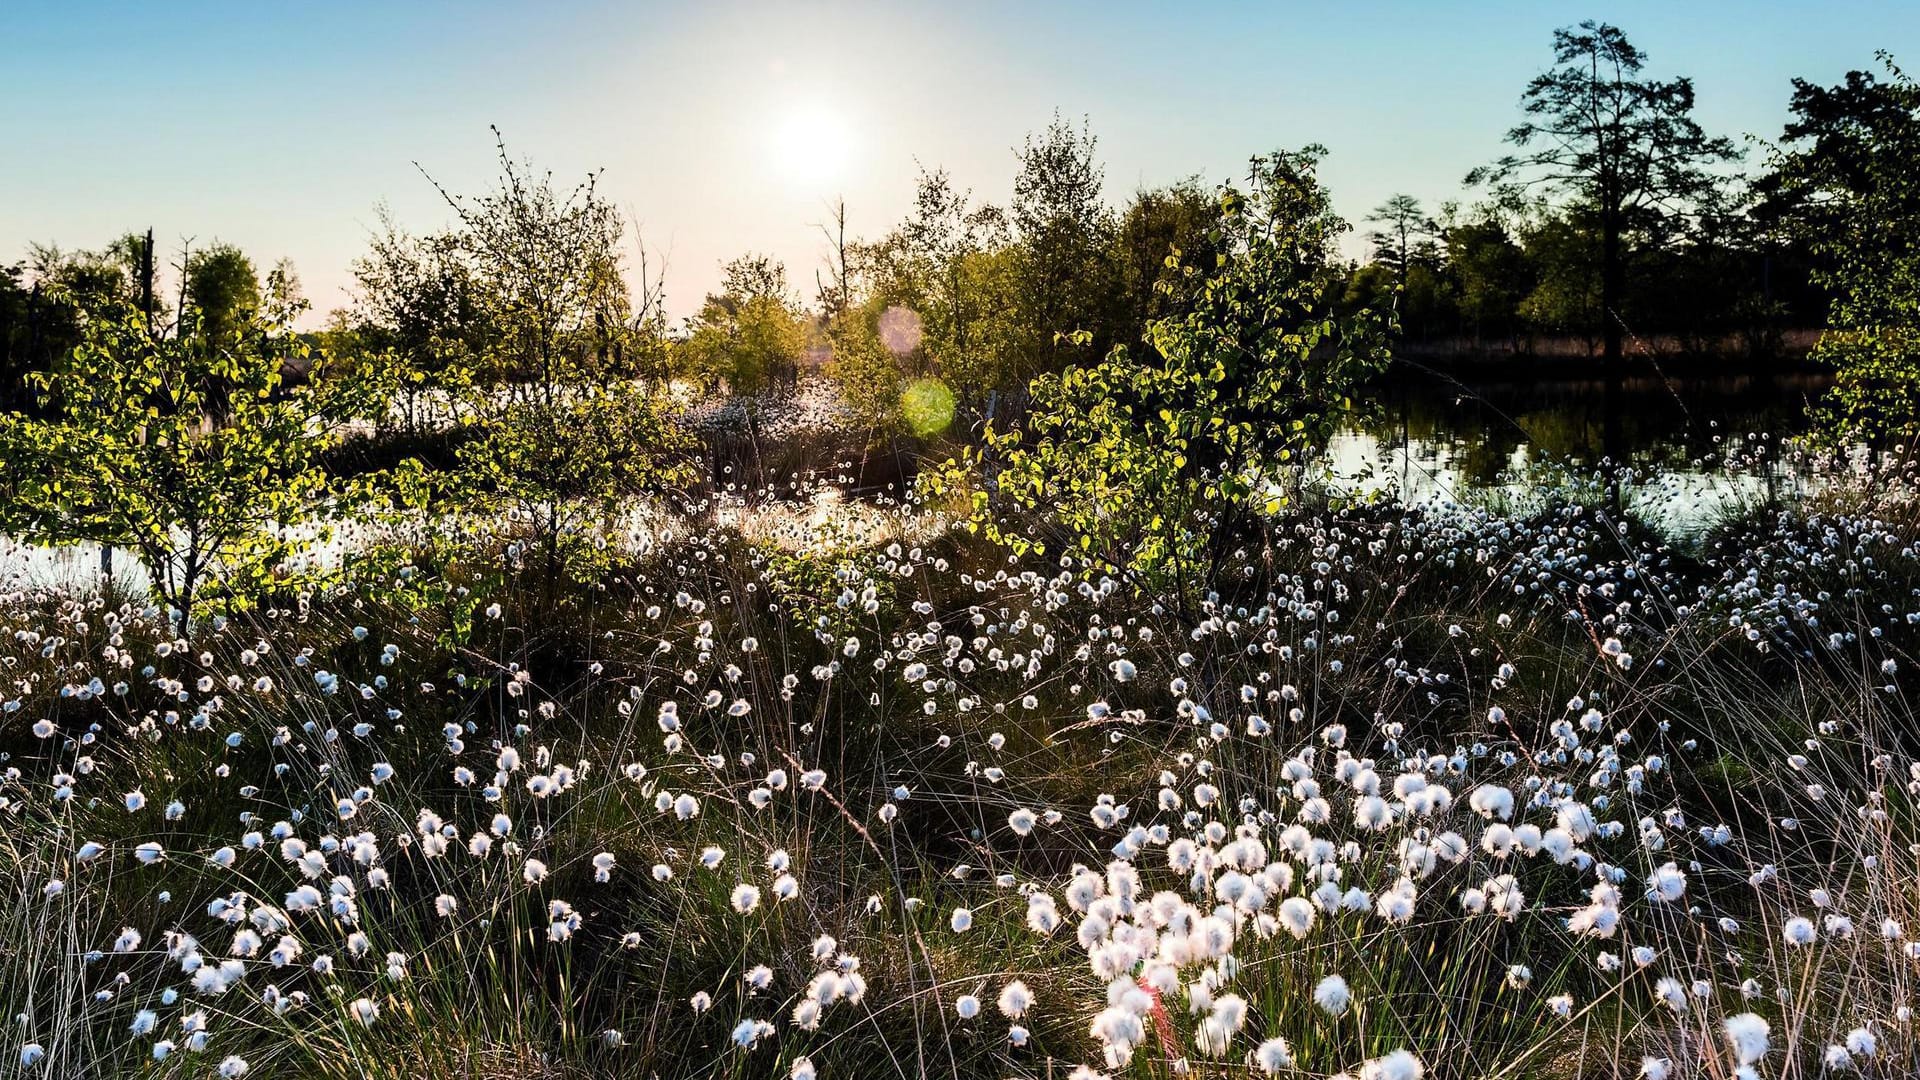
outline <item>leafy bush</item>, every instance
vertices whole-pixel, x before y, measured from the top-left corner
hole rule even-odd
[[[87,542],[132,550],[148,569],[157,598],[183,620],[190,617],[210,580],[224,588],[230,610],[286,571],[286,563],[315,537],[301,530],[325,504],[334,488],[316,462],[344,422],[365,408],[373,385],[370,371],[318,356],[284,324],[289,311],[272,321],[248,307],[218,334],[158,334],[144,313],[103,310],[84,320],[81,344],[55,369],[29,377],[39,399],[39,413],[0,413],[0,527],[47,543]],[[290,369],[305,373],[297,387],[283,382]]]
[[[1184,295],[1180,313],[1155,320],[1147,327],[1148,357],[1117,347],[1103,362],[1037,378],[1031,385],[1032,412],[1023,428],[989,429],[983,448],[958,462],[960,478],[974,480],[975,526],[1019,549],[1045,550],[1046,531],[1057,526],[1067,547],[1103,568],[1157,583],[1207,581],[1257,517],[1289,505],[1303,460],[1319,449],[1352,407],[1350,388],[1384,364],[1387,317],[1373,310],[1342,314],[1334,241],[1345,229],[1314,174],[1322,151],[1313,147],[1253,160],[1245,190],[1223,188],[1214,263],[1192,266],[1174,251],[1161,287]],[[1030,519],[1007,514],[1039,511],[1040,533],[1029,535]]]

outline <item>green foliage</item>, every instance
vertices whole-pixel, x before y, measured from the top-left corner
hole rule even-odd
[[[1218,198],[1195,177],[1165,187],[1138,191],[1120,215],[1114,244],[1118,316],[1127,327],[1144,327],[1150,320],[1177,312],[1175,292],[1156,287],[1172,266],[1203,267],[1214,265],[1221,213]]]
[[[1555,334],[1586,339],[1590,351],[1603,335],[1605,302],[1600,283],[1592,271],[1601,261],[1602,238],[1591,213],[1548,215],[1529,223],[1522,236],[1526,261],[1532,272],[1533,286],[1518,303],[1517,314],[1529,327]]]
[[[885,238],[860,250],[859,258],[869,280],[869,299],[877,315],[892,307],[911,314],[918,331],[896,356],[904,365],[932,370],[960,389],[971,412],[982,413],[992,390],[1017,385],[1020,360],[1009,231],[1003,210],[989,205],[974,205],[970,193],[954,189],[945,171],[922,172],[917,185],[914,207],[907,220]],[[881,357],[871,352],[851,358],[848,370],[873,369]],[[856,336],[852,347],[863,348]]]
[[[97,251],[65,251],[52,245],[32,245],[26,262],[0,268],[0,408],[24,409],[33,407],[27,376],[49,371],[79,343],[84,312],[121,311],[138,306],[153,307],[151,236],[126,236]]]
[[[790,296],[783,265],[766,257],[749,255],[733,261],[726,269],[722,294],[708,296],[700,312],[689,323],[688,335],[675,347],[676,371],[710,389],[723,386],[733,394],[752,398],[779,387],[793,387],[808,346],[809,327]]]
[[[197,318],[198,333],[210,343],[225,341],[262,304],[261,285],[253,263],[244,252],[230,244],[217,243],[190,254],[185,265],[185,293],[189,309]]]
[[[906,320],[912,327],[919,327],[918,318],[903,308],[881,308],[878,300],[869,300],[866,304],[840,312],[828,321],[827,332],[830,355],[824,371],[835,387],[843,405],[854,414],[857,423],[875,433],[900,431],[903,423],[902,402],[903,376],[899,357],[881,340],[880,325],[881,319]]]
[[[1288,502],[1302,460],[1319,449],[1352,404],[1347,394],[1355,382],[1384,365],[1386,318],[1373,309],[1342,315],[1334,242],[1347,226],[1335,215],[1314,171],[1324,151],[1313,147],[1254,159],[1246,190],[1223,188],[1216,263],[1171,277],[1162,287],[1187,292],[1184,314],[1153,321],[1146,336],[1153,354],[1144,361],[1117,347],[1104,361],[1033,381],[1033,412],[1024,430],[988,430],[985,450],[956,464],[976,481],[974,525],[1019,550],[1044,546],[1007,514],[1038,510],[1099,565],[1160,580],[1195,580],[1237,542],[1252,515],[1276,511]]]
[[[663,413],[652,390],[634,384],[581,382],[553,402],[515,396],[490,410],[458,452],[458,488],[445,491],[459,502],[494,507],[531,526],[538,543],[544,548],[550,575],[563,564],[580,565],[585,552],[603,549],[603,538],[588,531],[589,525],[617,523],[629,500],[684,484],[689,478],[683,459],[687,439]],[[571,544],[582,554],[569,560],[562,546]]]
[[[1802,145],[1777,162],[1774,191],[1802,207],[1815,232],[1814,248],[1824,261],[1815,278],[1834,293],[1827,326],[1814,355],[1835,369],[1837,379],[1823,407],[1825,432],[1836,437],[1908,443],[1920,432],[1920,180],[1912,166],[1920,156],[1920,86],[1883,55],[1888,77],[1883,83],[1859,72],[1850,73],[1845,85],[1824,91],[1799,83],[1793,105],[1801,120],[1787,129],[1789,141]]]
[[[1087,331],[1097,351],[1112,342],[1110,305],[1113,297],[1115,218],[1100,196],[1104,175],[1095,157],[1096,141],[1085,123],[1077,131],[1056,115],[1045,132],[1029,136],[1020,152],[1021,168],[1014,181],[1010,218],[1018,243],[1014,248],[1015,297],[1019,306],[1020,378],[1057,369],[1074,356],[1062,346],[1075,342],[1075,331]]]
[[[446,196],[461,225],[434,245],[434,259],[456,264],[429,276],[428,300],[441,295],[440,281],[450,282],[460,312],[470,303],[481,331],[464,340],[459,351],[476,348],[480,384],[459,399],[459,419],[466,429],[452,471],[415,478],[432,496],[422,501],[401,494],[400,500],[481,515],[506,515],[527,530],[551,599],[564,572],[591,574],[602,564],[607,534],[632,499],[673,490],[685,481],[686,435],[665,416],[661,387],[635,376],[630,349],[657,329],[651,292],[635,317],[620,255],[625,226],[590,177],[565,194],[509,157],[500,145],[501,176],[494,191],[474,199]]]
[[[354,345],[367,353],[384,353],[396,382],[393,416],[381,419],[394,422],[403,435],[419,438],[450,419],[475,382],[479,367],[498,337],[471,264],[454,234],[414,237],[398,229],[381,211],[382,231],[375,236],[371,251],[353,265],[357,288],[356,305],[345,328],[355,337]]]
[[[555,189],[548,175],[533,175],[510,159],[501,145],[499,185],[493,192],[473,199],[448,198],[462,223],[454,238],[473,275],[475,291],[495,338],[485,354],[492,377],[532,388],[535,393],[551,397],[551,389],[587,376],[620,374],[619,349],[631,310],[620,251],[625,229],[617,212],[598,192],[592,175],[564,195]]]
[[[286,328],[286,311],[272,322],[244,310],[218,335],[156,336],[141,312],[104,313],[84,320],[81,343],[55,370],[32,376],[40,412],[0,416],[0,527],[46,543],[90,542],[132,550],[149,570],[158,599],[186,618],[208,582],[217,579],[235,607],[285,571],[284,564],[313,538],[300,531],[329,495],[330,485],[314,461],[334,437],[336,426],[365,396],[364,374],[327,364]],[[304,384],[289,389],[282,380],[289,367],[308,370]]]
[[[1496,218],[1484,216],[1456,224],[1446,231],[1447,272],[1453,284],[1463,328],[1478,341],[1513,336],[1519,328],[1518,311],[1521,301],[1533,290],[1534,269],[1528,264],[1525,253]]]
[[[1585,264],[1589,277],[1597,277],[1601,332],[1609,359],[1620,356],[1628,252],[1631,245],[1660,246],[1688,234],[1699,219],[1716,213],[1723,191],[1709,167],[1739,156],[1730,139],[1708,136],[1692,116],[1695,95],[1691,79],[1652,80],[1639,77],[1646,58],[1615,26],[1590,21],[1554,32],[1555,67],[1533,78],[1521,99],[1526,119],[1508,132],[1507,141],[1520,150],[1468,174],[1467,184],[1490,184],[1506,198],[1517,199],[1534,188],[1558,195],[1590,214],[1598,239],[1598,257]],[[1570,310],[1566,301],[1584,290],[1568,288],[1555,290],[1554,310]]]

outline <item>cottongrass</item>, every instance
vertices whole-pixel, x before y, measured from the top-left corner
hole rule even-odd
[[[1008,558],[958,540],[854,546],[763,545],[723,531],[669,540],[556,613],[507,582],[466,579],[448,602],[481,616],[462,637],[443,608],[388,603],[375,580],[205,624],[183,638],[155,612],[22,582],[0,602],[0,858],[0,1000],[14,1019],[0,1074],[433,1075],[1044,1075],[1575,1076],[1590,1064],[1645,1077],[1911,1072],[1915,823],[1920,756],[1906,694],[1920,578],[1910,535],[1868,516],[1787,517],[1688,559],[1576,505],[1525,519],[1469,509],[1331,513],[1284,520],[1195,593],[1146,595],[1071,558]]]

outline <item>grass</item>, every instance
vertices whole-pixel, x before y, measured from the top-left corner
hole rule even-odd
[[[1350,507],[1275,520],[1193,605],[1193,619],[1067,559],[1010,559],[898,506],[892,542],[800,518],[775,529],[688,528],[578,574],[558,597],[511,570],[510,534],[464,533],[452,567],[420,555],[404,581],[387,568],[240,618],[203,621],[185,641],[138,601],[15,582],[0,600],[0,753],[0,1004],[9,1018],[0,1076],[205,1076],[243,1063],[249,1077],[788,1076],[803,1058],[822,1076],[1252,1075],[1262,1041],[1282,1037],[1300,1074],[1399,1077],[1401,1049],[1441,1077],[1636,1076],[1646,1055],[1672,1061],[1673,1075],[1734,1076],[1725,1018],[1754,1011],[1772,1024],[1761,1076],[1814,1076],[1856,1029],[1872,1032],[1875,1052],[1842,1055],[1860,1073],[1901,1075],[1915,1062],[1906,927],[1916,925],[1910,611],[1920,575],[1909,531],[1827,506],[1739,515],[1682,552],[1578,499],[1494,508]],[[1569,929],[1599,887],[1618,924],[1605,938]],[[1468,796],[1492,784],[1516,793],[1511,821],[1476,814]],[[1352,1005],[1337,1017],[1313,1002],[1314,985],[1335,973],[1352,987]],[[1033,1009],[1010,1019],[994,1003],[1013,978],[1031,987]],[[1320,888],[1312,928],[1297,937],[1278,916]],[[1644,895],[1669,861],[1685,883],[1674,901]],[[184,968],[225,963],[236,977],[213,993]],[[1816,924],[1813,945],[1787,945],[1782,928],[1796,915]],[[283,835],[321,853],[305,870],[279,849]],[[1041,895],[1061,916],[1050,934],[1028,923]],[[1473,910],[1503,893],[1519,890],[1510,917]],[[1684,1013],[1655,996],[1662,977],[1684,988]],[[1226,1049],[1207,1054],[1207,1024],[1232,1027]],[[1168,864],[1181,840],[1204,854],[1182,870]],[[795,1012],[814,993],[827,1000],[811,1028]],[[305,884],[326,898],[314,912],[288,900]],[[759,906],[735,910],[739,883],[760,889]]]

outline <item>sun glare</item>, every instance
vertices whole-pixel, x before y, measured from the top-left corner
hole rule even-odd
[[[843,178],[853,149],[853,133],[844,116],[830,108],[816,103],[796,106],[788,110],[775,127],[771,144],[772,167],[788,182],[798,186],[811,187],[830,184]]]

